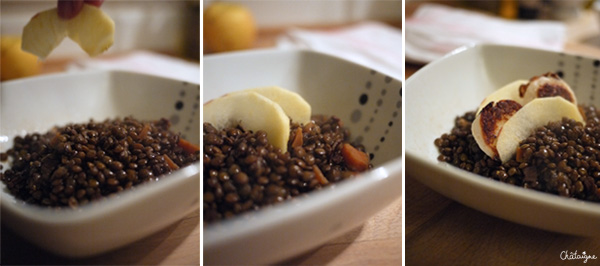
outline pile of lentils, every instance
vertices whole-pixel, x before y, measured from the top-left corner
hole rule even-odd
[[[180,135],[169,131],[170,122],[165,119],[154,121],[141,122],[129,117],[96,123],[91,120],[87,123],[71,124],[61,127],[56,127],[44,134],[35,133],[14,139],[14,146],[0,156],[2,161],[10,161],[10,167],[0,174],[0,178],[15,197],[28,203],[45,206],[59,207],[68,206],[73,208],[148,181],[154,181],[163,175],[199,160],[199,148],[195,152],[180,145]]]
[[[312,121],[304,125],[292,123],[288,150],[283,152],[267,142],[267,134],[263,131],[251,132],[239,126],[218,130],[208,123],[204,123],[203,136],[204,140],[203,171],[204,176],[203,203],[204,223],[212,223],[251,210],[256,210],[264,206],[284,201],[299,195],[351,177],[357,173],[347,166],[341,153],[342,145],[348,142],[350,134],[338,117],[313,116]],[[292,142],[297,133],[302,133],[303,145],[293,147]],[[326,180],[315,175],[315,166],[320,170]],[[364,146],[352,144],[358,150],[364,152]]]
[[[589,201],[600,202],[600,111],[592,106],[579,106],[585,115],[586,125],[564,117],[561,122],[552,122],[545,126],[539,128],[525,140],[521,142],[514,157],[504,164],[489,157],[479,147],[471,134],[471,124],[475,117],[476,112],[468,112],[462,116],[456,118],[452,131],[448,134],[444,134],[434,142],[440,153],[438,160],[447,162],[460,168],[480,175],[511,184],[567,197],[575,198]]]

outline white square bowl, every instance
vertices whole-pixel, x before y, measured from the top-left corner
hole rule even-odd
[[[596,203],[566,198],[510,185],[474,174],[437,160],[439,154],[433,140],[452,129],[456,117],[477,108],[482,99],[495,90],[517,79],[526,79],[549,72],[557,72],[572,87],[580,104],[593,104],[600,106],[597,89],[600,88],[600,60],[561,53],[514,47],[493,45],[481,45],[467,48],[462,48],[426,66],[410,77],[406,83],[406,173],[441,194],[480,211],[514,222],[551,231],[586,236],[600,236],[600,204]]]
[[[349,180],[334,184],[321,190],[308,193],[297,197],[292,200],[247,213],[225,221],[203,226],[204,264],[260,264],[277,262],[316,247],[358,226],[401,195],[402,143],[402,83],[376,71],[329,55],[304,50],[263,50],[257,51],[232,53],[205,57],[203,73],[203,103],[229,92],[250,88],[276,85],[298,93],[311,104],[313,114],[337,115],[350,130],[352,139],[361,142],[372,157],[373,169]]]
[[[91,71],[43,76],[3,83],[1,89],[0,152],[4,152],[11,147],[14,137],[34,132],[46,132],[54,126],[106,119],[129,116],[142,120],[170,119],[172,123],[171,131],[182,133],[182,138],[199,145],[199,85],[147,75],[116,71]],[[111,250],[145,237],[177,221],[199,206],[199,163],[182,168],[157,181],[139,185],[108,198],[82,206],[77,209],[53,209],[23,203],[8,192],[4,183],[0,184],[1,221],[28,240],[51,252],[70,257],[85,257]],[[9,165],[4,164],[5,171]]]

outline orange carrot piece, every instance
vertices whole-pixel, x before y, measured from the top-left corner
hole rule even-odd
[[[175,170],[179,169],[179,166],[173,162],[171,158],[167,155],[166,154],[162,156],[165,160],[165,161],[171,170]]]
[[[319,166],[313,165],[313,171],[315,175],[315,177],[319,182],[321,185],[325,185],[329,183],[329,182],[321,171],[318,167]]]
[[[187,152],[190,153],[194,153],[200,151],[200,147],[189,142],[181,138],[180,137],[178,144],[181,147]]]
[[[295,131],[295,135],[292,141],[291,147],[293,148],[302,146],[303,144],[303,135],[302,133],[303,131],[301,127],[298,127]]]
[[[143,138],[145,138],[148,133],[150,130],[150,125],[148,124],[144,124],[143,128],[142,129],[138,135],[138,137]]]
[[[351,145],[347,143],[344,143],[341,152],[345,162],[349,169],[361,172],[367,170],[369,165],[369,158],[367,154],[355,148]]]
[[[61,134],[60,133],[59,131],[55,136],[51,139],[50,144],[51,147],[55,147],[58,144],[59,140],[60,139],[58,139]]]

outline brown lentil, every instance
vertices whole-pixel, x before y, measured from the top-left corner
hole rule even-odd
[[[0,156],[1,161],[9,161],[10,167],[0,174],[0,180],[5,183],[9,191],[17,198],[32,204],[57,207],[67,206],[74,207],[93,201],[144,182],[155,180],[159,177],[172,171],[162,157],[167,156],[178,166],[183,167],[199,160],[199,152],[191,154],[187,152],[179,145],[180,135],[169,131],[170,123],[165,119],[152,122],[143,122],[127,117],[123,119],[106,120],[102,122],[95,122],[91,120],[87,123],[73,124],[55,128],[44,134],[34,133],[15,137],[13,147]],[[146,131],[143,137],[136,132]]]
[[[204,223],[212,223],[245,212],[258,209],[264,206],[287,200],[295,196],[321,188],[329,184],[349,178],[356,173],[347,167],[341,154],[342,145],[348,142],[350,134],[338,117],[313,116],[311,121],[305,125],[291,123],[288,150],[283,152],[267,142],[267,134],[263,131],[252,132],[246,130],[240,126],[218,130],[208,123],[203,124],[204,151],[203,156],[203,174],[204,178],[203,203]],[[321,170],[321,175],[316,177],[314,168]],[[364,146],[354,145],[358,149],[364,153]],[[296,134],[302,134],[302,141],[296,138]]]
[[[568,197],[589,201],[600,202],[600,113],[594,106],[579,106],[585,115],[586,121],[585,125],[570,119],[564,118],[559,122],[552,122],[545,126],[539,128],[529,137],[520,143],[515,157],[503,164],[490,158],[479,147],[471,134],[471,124],[475,117],[475,112],[468,112],[461,116],[456,118],[454,126],[449,134],[445,134],[433,141],[440,153],[438,159],[474,173],[514,185]]]

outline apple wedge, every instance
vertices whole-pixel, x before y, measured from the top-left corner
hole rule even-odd
[[[262,130],[266,132],[268,141],[276,148],[280,148],[282,152],[286,152],[290,131],[290,120],[279,104],[258,93],[250,91],[243,91],[225,95],[208,102],[203,107],[203,115],[204,121],[212,124],[215,128],[220,129],[232,126],[240,125],[247,130],[257,131]]]
[[[66,20],[60,18],[56,8],[50,9],[39,13],[32,17],[23,30],[23,36],[22,49],[35,55],[42,59],[47,57],[62,41],[67,36],[77,43],[87,53],[91,56],[96,56],[108,49],[113,44],[115,25],[111,18],[100,9],[92,5],[84,4],[80,13],[72,19]]]
[[[300,95],[296,93],[277,86],[272,86],[268,87],[264,87],[256,88],[245,90],[238,92],[234,92],[233,94],[246,92],[247,91],[255,92],[270,99],[278,104],[279,104],[289,118],[294,122],[304,124],[310,122],[311,116],[311,107]]]

